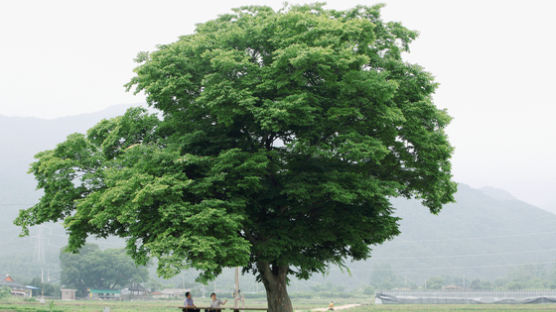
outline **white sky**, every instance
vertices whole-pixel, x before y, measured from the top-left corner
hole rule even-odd
[[[520,198],[556,212],[556,163],[555,124],[552,120],[555,113],[553,94],[556,68],[554,33],[556,22],[552,15],[556,7],[552,1],[506,1],[386,0],[387,7],[383,11],[384,19],[401,21],[410,28],[420,31],[421,35],[413,45],[408,60],[422,65],[436,76],[441,85],[435,97],[437,105],[448,109],[454,120],[447,131],[457,150],[453,160],[455,180],[477,187],[488,185],[505,189]],[[122,1],[48,1],[2,0],[0,4],[0,114],[11,116],[32,116],[48,118],[96,111],[112,105],[143,102],[143,98],[125,92],[123,85],[132,77],[133,59],[139,50],[152,50],[157,44],[175,41],[179,35],[191,33],[195,24],[211,19],[233,7],[248,4],[264,4],[279,8],[283,1],[230,0],[226,1]],[[373,4],[377,1],[343,1],[328,1],[329,7],[346,8],[359,4]],[[294,3],[308,1],[288,1]]]

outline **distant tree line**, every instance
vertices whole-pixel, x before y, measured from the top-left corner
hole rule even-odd
[[[91,244],[87,244],[77,253],[70,253],[62,250],[60,255],[61,267],[61,284],[65,287],[78,289],[77,296],[87,296],[87,289],[120,289],[129,286],[132,282],[141,283],[148,281],[148,271],[146,267],[136,265],[123,249],[111,249],[101,250],[97,245]]]
[[[531,289],[556,289],[556,262],[552,267],[541,265],[525,265],[510,269],[508,273],[503,277],[498,279],[492,280],[483,279],[475,277],[471,278],[450,275],[432,276],[421,284],[405,279],[402,274],[397,273],[388,266],[384,266],[379,268],[373,272],[369,286],[363,291],[366,293],[372,293],[377,290],[408,289],[431,289],[438,290],[452,287],[469,290],[508,290]]]
[[[59,297],[60,295],[60,287],[57,285],[53,283],[41,281],[41,277],[36,277],[31,280],[32,281],[28,284],[37,288],[32,290],[32,294],[35,298],[36,296]]]
[[[34,296],[60,297],[60,288],[72,288],[77,289],[77,297],[83,297],[88,295],[88,289],[121,289],[127,287],[132,283],[141,283],[148,287],[148,281],[149,273],[146,266],[137,266],[130,256],[126,254],[125,249],[111,249],[101,250],[98,245],[91,244],[87,244],[77,253],[66,252],[64,248],[60,251],[61,273],[59,282],[44,281],[39,277],[34,277],[31,281],[27,280],[26,284],[37,288],[32,291]],[[11,291],[7,288],[5,289],[0,289],[0,297],[9,295]],[[14,278],[19,281],[17,277]]]

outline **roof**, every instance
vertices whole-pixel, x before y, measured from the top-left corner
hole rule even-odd
[[[21,289],[25,288],[25,286],[23,285],[12,282],[7,282],[3,280],[1,281],[0,282],[0,287],[7,287]]]

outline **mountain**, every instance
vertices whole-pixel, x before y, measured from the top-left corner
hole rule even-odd
[[[414,200],[396,199],[392,201],[400,220],[401,235],[376,247],[370,260],[350,264],[351,272],[357,273],[347,278],[349,285],[363,285],[370,282],[373,275],[380,275],[381,270],[391,271],[403,279],[422,285],[427,278],[446,275],[469,280],[478,278],[492,280],[503,277],[510,271],[523,266],[539,266],[552,267],[556,262],[556,215],[518,200],[505,191],[492,188],[482,189],[475,189],[463,184],[459,184],[455,203],[447,204],[438,215],[430,214],[427,209]],[[339,278],[342,273],[336,272],[335,278]]]
[[[556,215],[521,201],[505,191],[493,188],[475,189],[460,183],[455,203],[447,204],[437,216],[432,214],[416,200],[393,199],[392,203],[400,222],[401,235],[374,248],[373,255],[368,261],[348,262],[349,272],[333,268],[324,276],[318,275],[306,282],[293,281],[291,291],[300,291],[328,283],[350,289],[364,287],[383,273],[392,273],[409,283],[421,284],[427,279],[434,276],[448,275],[468,279],[495,279],[522,265],[550,265],[556,261]],[[33,229],[30,237],[18,238],[19,230],[12,223],[18,211],[33,204],[39,196],[32,176],[26,173],[37,152],[52,148],[70,133],[83,132],[102,119],[122,114],[126,106],[118,106],[96,113],[48,120],[35,118],[0,117],[0,253],[0,274],[9,273],[20,280],[28,280],[41,274],[41,266],[45,276],[55,281],[59,278],[59,249],[67,242],[62,226],[58,224],[49,224]],[[225,285],[227,290],[232,284],[232,273],[227,271],[212,285]],[[249,276],[242,279],[246,290],[259,288]],[[99,242],[105,247],[122,246],[120,241],[111,240]],[[195,272],[184,272],[178,280],[193,280]]]
[[[517,200],[513,195],[508,192],[504,190],[492,187],[486,186],[488,187],[483,187],[479,189],[480,191],[486,195],[491,197],[497,200],[503,201],[506,200]]]
[[[98,112],[54,119],[11,117],[0,116],[0,144],[2,152],[0,156],[0,203],[22,203],[26,205],[33,202],[37,197],[34,191],[35,185],[33,177],[26,174],[35,154],[43,150],[53,148],[70,134],[76,132],[84,132],[103,118],[108,118],[123,114],[129,106],[117,105]]]
[[[66,240],[63,229],[60,224],[48,224],[32,229],[31,236],[22,238],[18,237],[20,230],[12,223],[20,209],[27,208],[35,203],[41,194],[36,190],[36,183],[32,175],[26,173],[34,159],[33,156],[40,151],[53,148],[70,134],[77,132],[83,133],[102,119],[114,117],[123,114],[129,106],[118,105],[93,113],[54,119],[11,117],[0,116],[0,214],[0,274],[9,273],[20,279],[27,280],[40,275],[40,263],[43,263],[45,278],[50,274],[52,279],[58,279],[58,259],[59,249],[65,244]]]

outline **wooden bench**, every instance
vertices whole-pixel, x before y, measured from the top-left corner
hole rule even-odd
[[[265,311],[269,310],[267,308],[251,307],[238,308],[230,307],[219,307],[221,308],[206,307],[198,306],[193,308],[181,306],[177,308],[181,309],[184,312],[198,310],[202,311],[215,310],[219,311],[226,310],[233,310],[234,312],[245,311]]]

